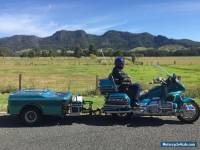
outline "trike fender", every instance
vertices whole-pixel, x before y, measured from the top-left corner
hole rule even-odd
[[[194,99],[190,97],[186,97],[182,98],[182,100],[183,103],[188,103],[194,101]]]

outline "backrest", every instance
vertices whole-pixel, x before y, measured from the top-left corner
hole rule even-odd
[[[101,94],[106,94],[112,92],[117,92],[118,90],[118,86],[116,85],[112,76],[109,76],[109,78],[100,79],[99,82],[99,87]]]

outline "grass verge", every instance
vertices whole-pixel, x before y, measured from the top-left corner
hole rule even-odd
[[[7,104],[8,94],[0,94],[0,111],[7,111]]]

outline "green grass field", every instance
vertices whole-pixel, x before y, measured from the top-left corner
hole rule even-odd
[[[22,76],[22,84],[23,88],[47,88],[52,89],[58,91],[65,91],[69,89],[74,93],[78,93],[86,95],[86,99],[91,99],[95,101],[95,107],[100,107],[103,101],[103,97],[93,97],[88,95],[93,94],[96,87],[96,76],[103,77],[107,77],[111,71],[113,66],[113,62],[114,58],[106,58],[106,61],[102,58],[91,57],[81,58],[63,57],[51,58],[18,58],[5,57],[0,59],[0,91],[5,92],[9,92],[18,89],[18,76],[21,72]],[[124,70],[130,75],[133,81],[142,84],[143,89],[146,89],[150,87],[149,83],[152,79],[156,77],[161,76],[165,77],[167,74],[160,70],[153,65],[159,64],[169,72],[171,73],[175,72],[177,75],[181,75],[182,81],[187,88],[186,94],[196,98],[200,98],[200,57],[140,57],[135,61],[142,61],[144,65],[133,65],[130,58],[126,58],[126,66]],[[0,110],[6,110],[7,98],[8,94],[0,94]]]
[[[8,94],[0,94],[0,111],[6,111],[7,107],[7,100]]]

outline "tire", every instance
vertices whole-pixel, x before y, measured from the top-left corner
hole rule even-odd
[[[20,118],[23,123],[24,124],[28,126],[34,126],[40,123],[42,115],[40,110],[38,108],[29,106],[29,107],[23,109],[20,115]]]
[[[191,102],[182,104],[185,105],[183,104],[188,104],[192,105],[195,109],[196,110],[194,115],[190,118],[185,118],[184,116],[184,112],[183,115],[180,115],[176,117],[182,122],[187,123],[192,123],[198,120],[198,119],[200,115],[200,110],[198,104],[194,101]]]

